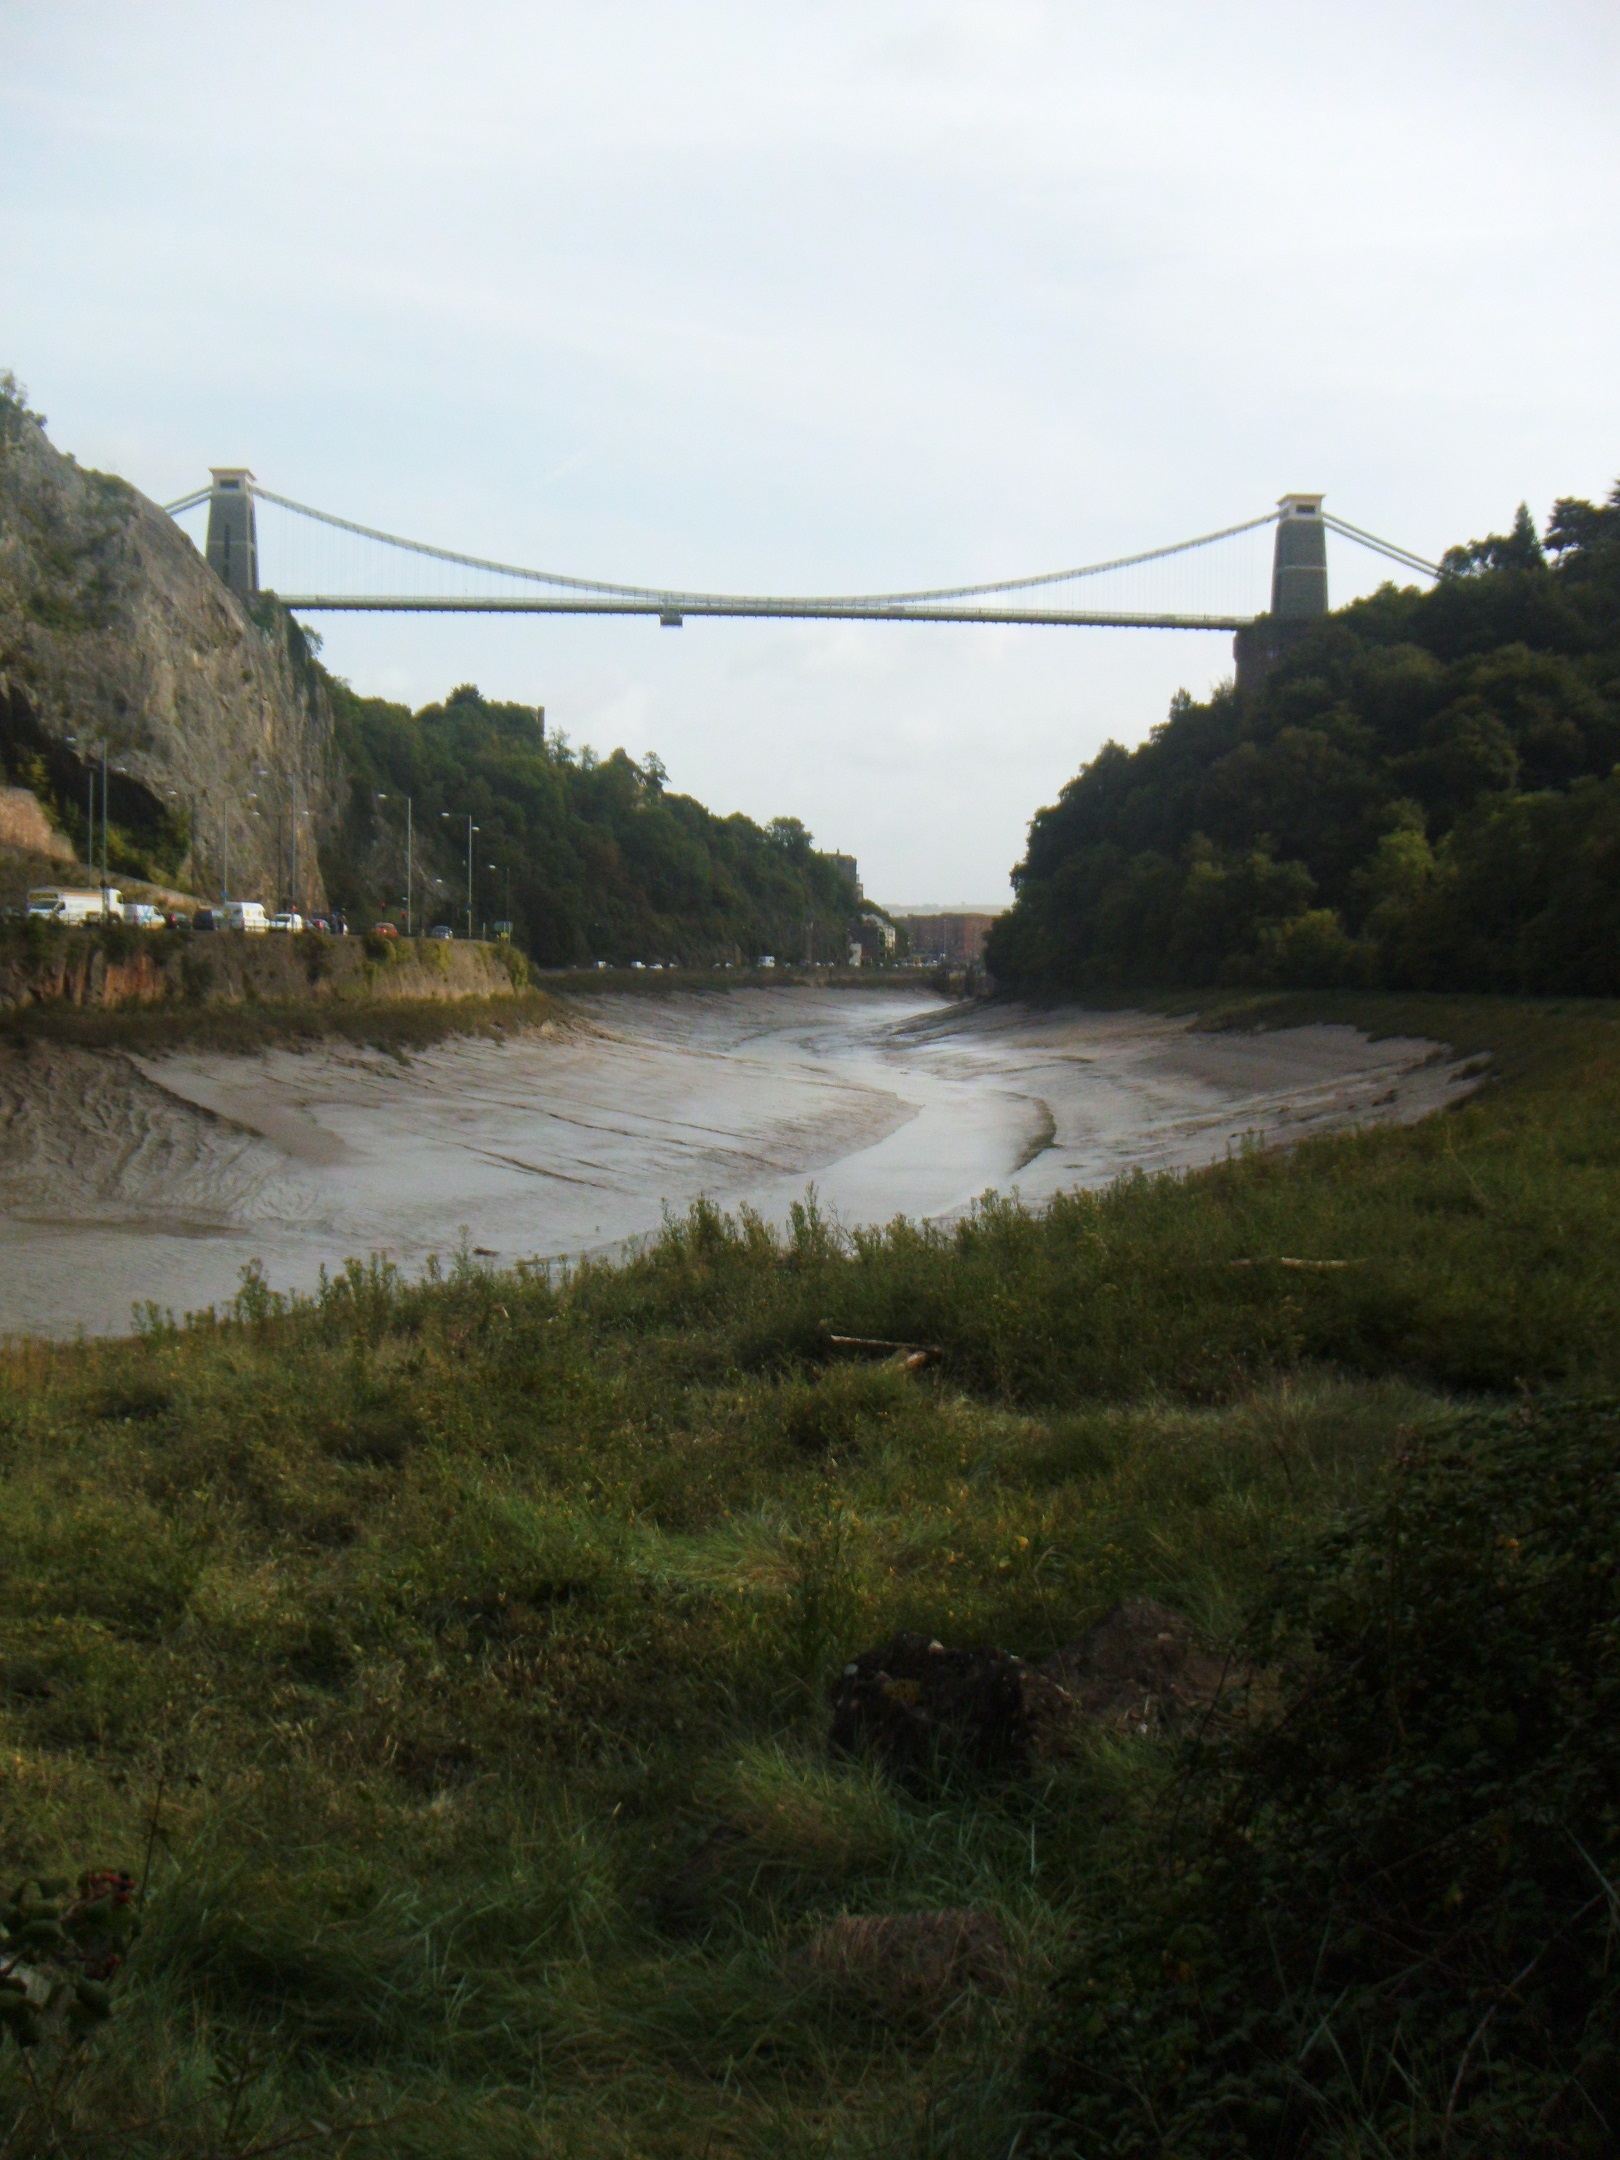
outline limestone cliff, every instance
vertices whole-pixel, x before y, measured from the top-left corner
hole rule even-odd
[[[90,778],[107,750],[113,872],[162,877],[212,897],[228,879],[231,893],[318,910],[325,903],[315,842],[331,828],[337,787],[329,703],[295,625],[270,601],[249,611],[212,573],[187,536],[157,506],[119,478],[82,469],[49,443],[42,424],[0,376],[0,752],[5,778],[29,787],[83,852]]]

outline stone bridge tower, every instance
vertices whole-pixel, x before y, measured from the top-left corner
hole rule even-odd
[[[1270,614],[1236,634],[1234,641],[1237,686],[1240,692],[1257,691],[1288,646],[1328,612],[1326,537],[1320,494],[1295,493],[1280,497],[1275,532]]]
[[[250,598],[259,591],[255,513],[252,492],[253,474],[245,468],[213,468],[206,547],[207,564],[230,590],[243,598]]]

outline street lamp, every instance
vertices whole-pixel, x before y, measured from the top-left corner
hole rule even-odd
[[[467,935],[470,942],[473,936],[473,856],[472,845],[473,835],[481,829],[473,821],[469,812],[466,817],[467,831],[467,894],[466,901]],[[441,818],[448,820],[452,815],[448,811],[440,813]]]
[[[412,896],[413,892],[413,798],[405,796],[407,823],[406,846],[406,890],[405,894],[406,936],[410,938],[413,934]],[[379,802],[386,802],[391,798],[385,793],[379,791],[375,799]]]

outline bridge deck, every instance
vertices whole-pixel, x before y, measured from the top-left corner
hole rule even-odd
[[[565,598],[276,594],[276,598],[291,611],[498,613],[645,616],[673,626],[690,617],[739,617],[781,619],[1153,628],[1233,632],[1250,626],[1254,615],[1196,615],[1115,611],[1061,611],[915,604],[887,607],[767,600],[707,601],[570,597]]]

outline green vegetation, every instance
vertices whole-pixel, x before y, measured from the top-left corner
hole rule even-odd
[[[1014,909],[995,930],[988,960],[999,981],[1026,988],[1095,990],[1226,983],[1604,994],[1620,988],[1620,487],[1605,506],[1560,500],[1541,542],[1522,507],[1511,533],[1450,551],[1435,590],[1383,588],[1292,641],[1258,693],[1223,689],[1202,704],[1178,695],[1167,720],[1132,754],[1111,743],[1033,822]]]
[[[1291,1673],[1287,1709],[1191,1753],[1174,1827],[1129,1861],[1059,1988],[1048,2090],[1081,2151],[1304,2154],[1314,2152],[1613,2153],[1620,2120],[1620,1980],[1614,1961],[1620,1760],[1619,1403],[1496,1410],[1407,1445],[1376,1502],[1283,1566],[1249,1638],[1253,1654]]]
[[[117,921],[74,927],[27,918],[0,922],[0,1045],[48,1042],[149,1051],[181,1043],[237,1052],[346,1039],[401,1051],[460,1035],[511,1034],[555,1019],[555,1001],[530,986],[528,961],[505,943],[481,955],[443,942],[371,935],[337,941],[322,933],[265,936],[140,928]],[[457,972],[467,994],[435,996]]]
[[[130,1343],[16,1347],[0,1368],[0,1836],[13,1880],[122,1868],[148,1885],[110,2020],[86,2049],[0,2050],[0,2149],[11,2155],[234,2155],[293,2148],[355,2155],[884,2156],[994,2160],[1018,2152],[1543,2155],[1578,2151],[1614,2086],[1600,1960],[1613,1916],[1614,1417],[1557,1405],[1620,1386],[1620,1016],[1609,1008],[1417,999],[1229,1008],[1225,1025],[1336,1015],[1490,1052],[1499,1078],[1447,1116],[1062,1201],[1037,1216],[997,1202],[959,1226],[842,1236],[806,1207],[785,1238],[700,1208],[623,1266],[488,1274],[466,1257],[423,1284],[356,1262],[312,1301],[286,1304],[250,1277],[228,1315],[180,1326],[154,1312]],[[894,1627],[1046,1657],[1128,1595],[1185,1609],[1208,1641],[1265,1663],[1256,1716],[1203,1747],[1100,1729],[1041,1769],[914,1790],[826,1750],[829,1679]],[[864,1994],[803,1951],[832,1916],[988,1908],[1006,1931],[1016,1978],[925,2009]],[[836,1333],[940,1344],[943,1363],[918,1374],[835,1349]]]
[[[761,953],[803,959],[812,925],[819,956],[841,958],[860,908],[853,888],[795,818],[779,818],[763,829],[741,814],[720,818],[690,797],[670,792],[656,756],[635,761],[621,749],[604,758],[546,731],[532,707],[486,700],[470,685],[418,713],[380,699],[367,699],[328,677],[337,723],[337,747],[351,776],[347,810],[321,861],[334,904],[360,913],[394,906],[405,886],[403,798],[413,799],[418,852],[417,910],[458,927],[466,922],[466,818],[478,827],[473,858],[475,923],[510,918],[520,945],[543,966],[568,966],[600,958],[615,962],[750,963]]]

